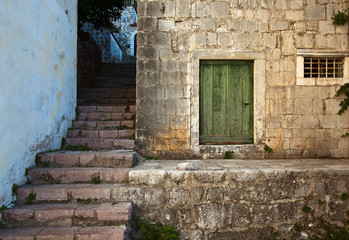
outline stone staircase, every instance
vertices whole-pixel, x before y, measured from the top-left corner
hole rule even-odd
[[[111,63],[104,63],[101,67],[100,76],[95,79],[95,87],[98,88],[131,88],[135,89],[136,84],[135,80],[136,76],[136,65],[133,63],[125,63],[121,64]]]
[[[118,202],[118,190],[128,185],[128,173],[135,164],[136,159],[135,154],[132,150],[134,146],[135,122],[135,108],[134,104],[135,94],[135,89],[96,88],[94,89],[82,89],[78,94],[79,107],[77,109],[77,118],[73,121],[72,128],[68,130],[67,137],[62,143],[62,150],[53,152],[38,154],[36,158],[36,166],[27,172],[27,183],[17,189],[17,202],[16,206],[1,212],[1,220],[7,224],[9,228],[0,231],[0,240],[21,239],[21,240],[72,239],[122,240],[126,238],[129,227],[132,211],[132,202]]]

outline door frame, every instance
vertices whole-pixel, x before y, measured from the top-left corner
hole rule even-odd
[[[266,124],[265,119],[265,70],[266,62],[264,54],[260,52],[245,50],[247,51],[235,50],[231,50],[222,52],[218,51],[194,50],[192,56],[192,63],[191,70],[192,68],[191,81],[192,85],[191,100],[191,117],[190,124],[191,128],[190,133],[190,138],[191,150],[194,154],[201,155],[206,152],[220,153],[231,150],[244,151],[255,149],[257,145],[258,151],[263,149],[265,138],[265,128]],[[253,70],[253,102],[254,100],[253,109],[254,114],[253,121],[254,144],[211,145],[199,145],[199,139],[200,135],[199,130],[199,100],[200,60],[250,60],[254,61]]]

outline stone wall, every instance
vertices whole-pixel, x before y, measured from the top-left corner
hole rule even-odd
[[[341,116],[336,115],[339,108],[340,99],[333,96],[341,84],[348,81],[348,69],[343,79],[315,79],[308,81],[298,77],[302,69],[302,59],[306,56],[348,56],[348,24],[341,26],[334,26],[331,19],[333,12],[343,7],[335,0],[324,1],[302,0],[265,0],[223,1],[169,0],[157,1],[139,0],[138,5],[138,19],[137,100],[137,144],[141,153],[155,155],[166,158],[193,157],[207,158],[220,157],[226,150],[234,150],[236,158],[319,158],[323,157],[342,158],[349,158],[349,138],[340,138],[349,128],[349,111]],[[254,144],[209,146],[199,145],[199,61],[202,59],[254,60]],[[267,144],[274,149],[274,153],[265,155],[263,148]]]
[[[132,6],[128,6],[122,11],[121,16],[121,18],[114,23],[115,26],[120,29],[119,33],[116,35],[120,34],[124,35],[126,39],[126,50],[125,54],[132,56],[134,56],[134,38],[137,32],[137,14],[135,8]]]
[[[101,61],[104,63],[110,63],[121,62],[122,60],[123,54],[122,50],[108,29],[100,30],[98,30],[94,29],[92,24],[88,23],[86,23],[83,28],[84,31],[88,32],[93,39],[97,44],[98,45],[101,52]]]
[[[348,170],[340,169],[340,166],[328,171],[329,166],[325,164],[321,170],[314,160],[314,167],[305,170],[300,161],[297,167],[292,169],[288,166],[266,168],[260,167],[251,167],[254,169],[247,169],[245,165],[240,168],[232,163],[229,168],[224,170],[186,171],[153,169],[149,170],[130,170],[130,186],[117,188],[112,193],[113,199],[120,201],[132,201],[134,205],[134,212],[149,221],[175,226],[181,233],[181,240],[239,240],[243,239],[254,240],[267,240],[273,232],[279,232],[282,239],[290,239],[291,229],[295,223],[304,224],[313,224],[313,233],[317,230],[314,218],[307,218],[308,214],[301,209],[305,206],[309,206],[314,211],[317,218],[321,218],[334,223],[345,222],[345,213],[349,206],[349,200],[341,200],[341,194],[348,192]]]
[[[62,137],[66,136],[67,130],[75,117],[77,74],[76,66],[77,62],[77,0],[1,0],[0,5],[0,53],[0,131],[1,135],[0,144],[0,205],[7,204],[14,200],[11,194],[11,188],[13,184],[20,185],[26,183],[25,168],[33,167],[36,153],[47,150],[60,148]]]

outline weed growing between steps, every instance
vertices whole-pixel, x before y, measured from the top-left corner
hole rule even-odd
[[[228,151],[226,151],[224,155],[224,159],[232,159],[233,157],[234,151],[232,150]]]
[[[42,161],[40,156],[37,154],[35,158],[35,163],[37,166],[48,167],[49,167],[49,162],[47,161]]]
[[[142,218],[138,218],[138,225],[141,235],[141,240],[179,240],[180,238],[180,234],[177,230],[177,229],[173,227],[168,225],[164,225],[160,223],[151,223]]]
[[[147,155],[146,158],[146,160],[159,160],[159,158],[155,156]]]
[[[25,198],[26,202],[26,205],[30,205],[33,204],[33,201],[36,200],[36,194],[31,193],[28,195],[29,196]]]
[[[302,239],[317,240],[349,240],[349,210],[343,210],[346,218],[342,223],[336,222],[337,223],[332,223],[327,220],[320,214],[316,214],[316,207],[319,209],[325,208],[326,201],[319,199],[317,203],[318,206],[312,207],[308,205],[304,205],[302,208],[302,212],[305,214],[302,222],[296,222],[290,231],[290,236],[286,238],[280,237],[278,232],[274,232],[268,240],[298,240]],[[340,196],[340,200],[348,206],[349,193],[344,193]]]
[[[127,128],[127,126],[126,125],[122,125],[120,126],[116,126],[116,129],[119,130],[123,130]]]
[[[84,143],[86,144],[81,144],[73,145],[69,144],[66,149],[66,150],[81,151],[88,151],[92,149],[88,146],[88,143]]]
[[[95,184],[99,184],[103,181],[101,181],[99,176],[95,177],[92,178],[92,183]]]
[[[17,191],[19,187],[19,185],[15,184],[13,184],[12,187],[12,196],[16,196],[17,195]]]

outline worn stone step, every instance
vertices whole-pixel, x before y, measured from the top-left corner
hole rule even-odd
[[[102,98],[86,99],[82,99],[78,98],[77,101],[79,106],[91,105],[95,105],[108,106],[112,105],[116,106],[121,105],[128,105],[135,104],[136,100],[135,98]]]
[[[135,129],[130,129],[118,130],[114,128],[113,129],[97,130],[69,130],[67,134],[68,139],[69,138],[129,138],[133,137],[134,138],[135,133]]]
[[[129,170],[130,172],[131,168],[105,168],[97,167],[85,168],[71,167],[69,168],[34,168],[29,170],[27,178],[29,183],[37,184],[39,183],[60,184],[85,183],[115,183],[128,182]]]
[[[78,202],[82,200],[88,200],[96,202],[109,202],[111,198],[112,189],[116,189],[124,185],[119,184],[59,184],[37,185],[27,184],[17,189],[17,202],[20,204],[24,204],[28,203],[28,199],[32,199],[31,203],[41,203]]]
[[[82,149],[93,150],[104,150],[123,149],[132,150],[134,147],[134,139],[126,139],[104,138],[67,138],[66,140],[65,149],[70,150],[74,150],[74,149],[78,150]]]
[[[106,167],[131,168],[136,162],[136,157],[132,151],[122,150],[113,150],[111,151],[62,151],[47,153],[39,154],[41,162],[47,162],[50,167]]]
[[[124,240],[125,231],[122,227],[110,226],[100,226],[98,227],[37,227],[15,228],[11,228],[0,231],[0,240],[72,240],[76,239],[83,240],[93,239],[94,240]]]
[[[61,204],[57,203],[51,204],[39,204],[16,206],[13,208],[2,211],[2,219],[9,227],[44,226],[115,226],[115,224],[124,224],[131,219],[132,209],[132,202],[122,202],[120,203],[73,203]]]
[[[135,127],[135,121],[133,120],[122,120],[120,121],[73,121],[72,128],[81,129],[79,130],[86,129],[116,129],[116,127],[124,126],[127,128],[131,128],[131,129]]]
[[[119,88],[121,89],[115,88],[82,88],[81,90],[80,88],[78,93],[105,93],[114,94],[121,93],[136,94],[136,89],[134,88]]]
[[[105,121],[128,120],[134,120],[135,118],[135,113],[112,113],[106,112],[108,113],[102,112],[82,112],[84,113],[80,113],[77,117],[77,120],[90,121],[90,120]]]
[[[90,113],[95,112],[112,113],[135,113],[136,107],[135,105],[131,105],[129,106],[126,105],[122,106],[79,106],[78,108],[80,113]]]
[[[136,96],[136,94],[131,92],[80,92],[79,90],[78,97],[79,99],[88,98],[86,99],[93,98],[135,98]]]

